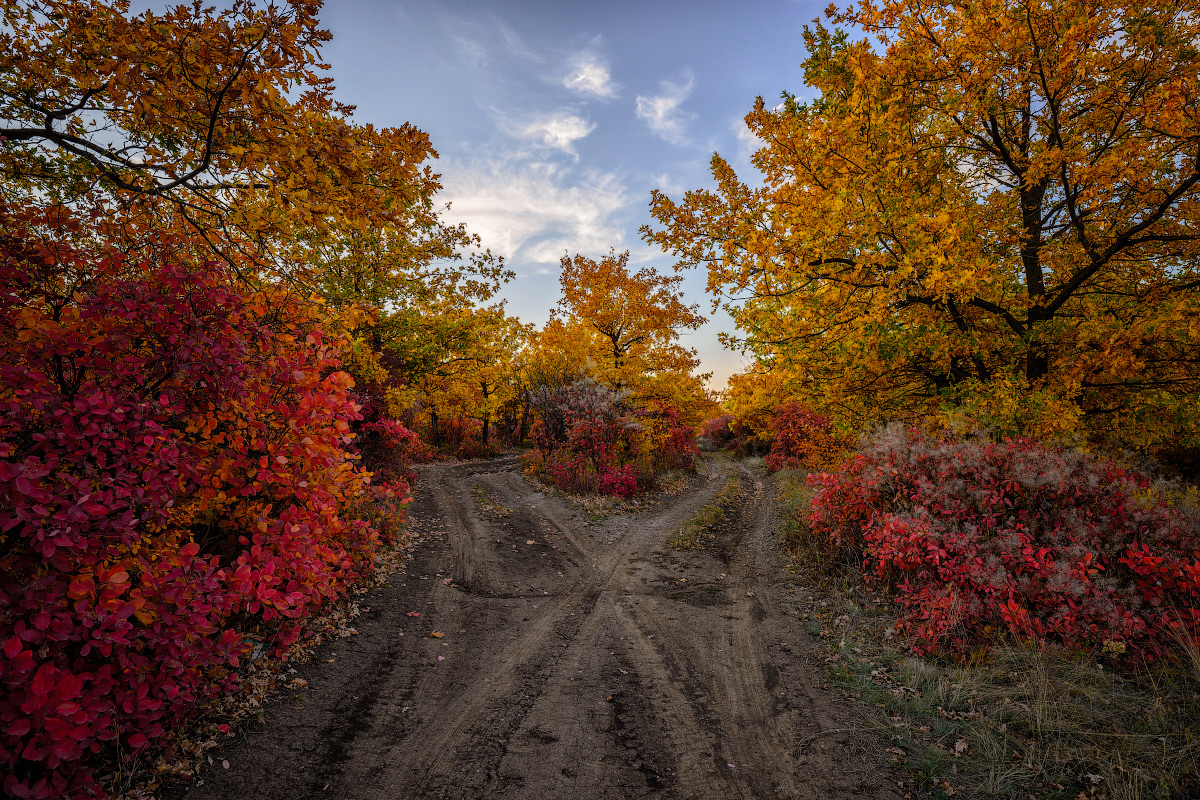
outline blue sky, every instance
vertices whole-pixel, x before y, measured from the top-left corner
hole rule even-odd
[[[758,94],[773,102],[785,90],[805,96],[800,65],[805,56],[801,31],[823,8],[811,0],[758,0],[754,2],[584,2],[448,0],[331,0],[322,11],[322,22],[335,36],[324,52],[341,101],[357,105],[356,120],[384,126],[410,122],[428,132],[441,157],[433,165],[442,176],[442,199],[452,204],[447,220],[466,222],[494,252],[502,254],[517,276],[502,292],[510,311],[524,321],[542,324],[558,297],[558,261],[566,252],[600,256],[611,248],[632,250],[632,262],[670,271],[673,260],[639,240],[638,227],[652,221],[647,210],[652,188],[679,197],[685,190],[712,185],[707,164],[717,151],[747,175],[754,142],[742,121]],[[743,360],[719,345],[716,332],[733,328],[719,311],[705,328],[684,338],[697,351],[718,389]],[[683,287],[687,299],[710,313],[703,274],[688,273]]]

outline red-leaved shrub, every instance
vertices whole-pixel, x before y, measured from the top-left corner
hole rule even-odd
[[[611,389],[588,378],[561,387],[544,389],[534,400],[540,416],[532,430],[533,448],[526,458],[526,471],[558,487],[574,492],[596,492],[624,498],[653,487],[656,476],[667,469],[692,469],[697,452],[692,429],[681,421],[678,410],[659,399],[639,406],[624,392]]]
[[[835,433],[830,418],[813,411],[802,404],[793,402],[776,406],[769,426],[772,436],[769,452],[765,459],[765,467],[771,472],[787,469],[820,470],[833,467],[850,446],[852,441]]]
[[[1158,657],[1182,640],[1200,635],[1200,517],[1193,506],[1174,506],[1143,477],[1077,451],[1050,448],[1031,440],[980,441],[939,438],[894,426],[885,429],[835,473],[809,475],[815,492],[808,520],[811,531],[828,546],[860,557],[869,577],[894,591],[902,611],[900,628],[912,636],[917,652],[958,652],[990,642],[1002,633],[1021,641],[1053,641],[1070,646]]]
[[[242,660],[255,641],[279,649],[295,639],[298,621],[371,569],[380,538],[395,535],[409,494],[403,478],[372,489],[379,501],[369,521],[346,511],[365,501],[369,479],[347,454],[351,424],[359,418],[347,375],[337,370],[337,343],[325,340],[318,309],[277,288],[244,293],[225,269],[215,264],[131,263],[98,245],[72,249],[67,241],[90,238],[60,211],[0,208],[0,770],[4,794],[17,797],[79,797],[101,795],[92,766],[147,747],[210,696],[235,688]]]

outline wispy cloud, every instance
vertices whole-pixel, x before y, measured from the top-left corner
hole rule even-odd
[[[449,37],[463,63],[470,68],[481,71],[489,68],[491,60],[487,50],[481,42],[473,38],[459,34],[454,34]]]
[[[543,58],[533,50],[518,33],[494,15],[489,15],[491,24],[495,31],[503,41],[507,52],[514,56],[538,62]]]
[[[600,55],[592,50],[587,50],[576,55],[572,60],[570,70],[563,80],[563,86],[584,97],[600,99],[611,99],[617,97],[617,88],[612,80],[607,63]]]
[[[738,155],[747,162],[755,152],[767,144],[751,130],[743,118],[735,118],[732,122],[731,126],[738,142]]]
[[[452,204],[446,219],[466,223],[471,231],[480,235],[484,244],[511,262],[533,264],[533,272],[551,272],[564,252],[601,253],[623,242],[624,223],[617,217],[628,204],[627,190],[613,174],[573,169],[520,154],[503,159],[439,163],[444,190],[438,195]]]
[[[680,146],[690,143],[686,130],[687,124],[697,115],[682,111],[680,106],[690,95],[694,87],[694,77],[690,71],[685,71],[685,83],[677,83],[667,80],[661,81],[659,94],[647,97],[639,95],[636,99],[636,112],[638,117],[646,122],[652,132],[672,144]]]
[[[559,150],[577,157],[574,147],[575,142],[587,136],[595,128],[594,124],[571,112],[560,112],[540,116],[526,124],[517,131],[520,136],[538,141],[544,146]]]

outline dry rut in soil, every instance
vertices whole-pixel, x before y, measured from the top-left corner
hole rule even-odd
[[[423,468],[410,518],[427,536],[404,573],[366,597],[372,612],[358,621],[359,637],[327,645],[301,672],[309,686],[273,704],[259,729],[225,748],[185,795],[190,800],[209,798],[363,798],[788,798],[895,797],[878,741],[858,731],[862,720],[823,685],[807,631],[788,610],[789,579],[782,571],[772,542],[773,492],[768,479],[724,459],[708,458],[688,489],[648,510],[590,525],[568,503],[535,490],[520,474],[517,458]],[[705,552],[674,552],[665,544],[671,533],[710,500],[734,471],[739,471],[748,493]],[[494,511],[480,511],[480,486]]]

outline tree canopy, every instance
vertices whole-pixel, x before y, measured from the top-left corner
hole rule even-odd
[[[694,190],[677,202],[656,191],[651,206],[660,227],[644,234],[679,256],[681,267],[707,266],[710,290],[724,296],[751,353],[789,378],[789,391],[850,421],[933,414],[982,422],[998,430],[1056,437],[1082,434],[1144,446],[1198,435],[1200,315],[1200,205],[1199,14],[1192,3],[994,0],[965,4],[884,0],[832,14],[834,25],[855,25],[875,38],[858,42],[819,24],[806,31],[805,79],[820,95],[806,104],[789,95],[774,109],[760,99],[745,120],[763,144],[752,160],[763,177],[759,187],[741,180],[723,158],[713,157],[716,191]]]
[[[680,330],[694,330],[704,322],[694,306],[683,303],[678,287],[682,277],[661,275],[648,265],[634,271],[629,267],[629,251],[618,254],[614,250],[597,261],[581,255],[561,258],[560,284],[563,292],[558,308],[596,333],[609,367],[617,373],[674,372],[688,374],[699,364],[694,351],[678,344]]]

